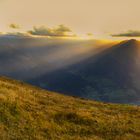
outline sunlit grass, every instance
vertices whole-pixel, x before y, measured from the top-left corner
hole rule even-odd
[[[136,106],[108,104],[85,100],[62,95],[51,92],[45,91],[16,81],[10,80],[4,78],[0,78],[0,139],[5,140],[19,139],[22,140],[85,140],[139,140],[140,134],[140,108]]]

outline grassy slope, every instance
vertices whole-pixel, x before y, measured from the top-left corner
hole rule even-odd
[[[0,78],[0,140],[7,140],[11,139],[16,140],[28,139],[32,140],[105,140],[140,140],[140,107],[124,105],[117,105],[101,103],[93,101],[89,101],[80,99],[57,94],[39,89],[23,83],[12,80],[9,80],[5,78]]]

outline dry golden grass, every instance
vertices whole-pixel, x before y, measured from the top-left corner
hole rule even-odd
[[[66,96],[59,94],[43,90],[17,81],[11,80],[1,77],[0,80],[0,140],[140,140],[140,107],[136,106],[123,105],[115,104],[109,104],[92,101]]]

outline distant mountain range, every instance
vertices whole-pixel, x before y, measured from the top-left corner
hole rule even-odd
[[[55,46],[50,43],[54,41],[51,41],[42,47],[43,46],[37,46],[35,47],[27,45],[29,41],[25,41],[20,39],[17,44],[13,41],[13,43],[10,39],[8,45],[0,43],[3,47],[0,48],[0,74],[8,76],[25,81],[34,85],[47,89],[54,91],[60,92],[64,94],[69,95],[76,96],[84,98],[107,102],[119,103],[140,104],[140,42],[134,39],[128,40],[123,41],[118,43],[114,43],[102,44],[97,41],[94,43],[85,41],[81,42],[76,41],[71,43],[63,42],[55,42]],[[34,45],[33,41],[30,40],[29,44],[33,44]],[[18,46],[20,41],[22,43],[21,47]],[[24,41],[27,46],[24,46]]]

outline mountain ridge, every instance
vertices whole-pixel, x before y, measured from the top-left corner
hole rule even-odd
[[[54,40],[50,40],[50,43],[46,42],[49,40],[44,40],[44,46],[39,45],[38,40],[24,40],[25,39],[14,41],[16,40],[10,39],[4,40],[4,44],[0,43],[2,47],[0,47],[0,63],[2,66],[0,69],[0,75],[4,75],[7,76],[30,83],[39,87],[69,95],[90,99],[107,102],[121,103],[140,104],[140,73],[139,75],[140,69],[140,45],[139,41],[132,39],[119,42],[107,43],[103,44],[96,41],[91,41],[57,42],[54,44],[51,42]],[[22,44],[19,48],[19,41]],[[29,45],[28,41],[31,41]]]
[[[136,40],[132,39],[130,40],[126,40],[119,43],[105,50],[96,56],[92,56],[86,60],[65,69],[60,70],[44,75],[41,77],[28,81],[33,84],[41,86],[40,84],[40,83],[44,83],[43,86],[46,82],[46,87],[42,86],[44,88],[48,88],[48,89],[64,93],[70,95],[74,95],[86,98],[92,99],[109,102],[128,103],[136,102],[139,103],[140,98],[138,81],[140,80],[139,74],[140,68],[140,66],[138,62],[137,62],[140,58],[140,42]],[[134,74],[138,76],[133,77]],[[137,82],[137,84],[134,84],[134,82]],[[118,91],[115,93],[113,92]]]

